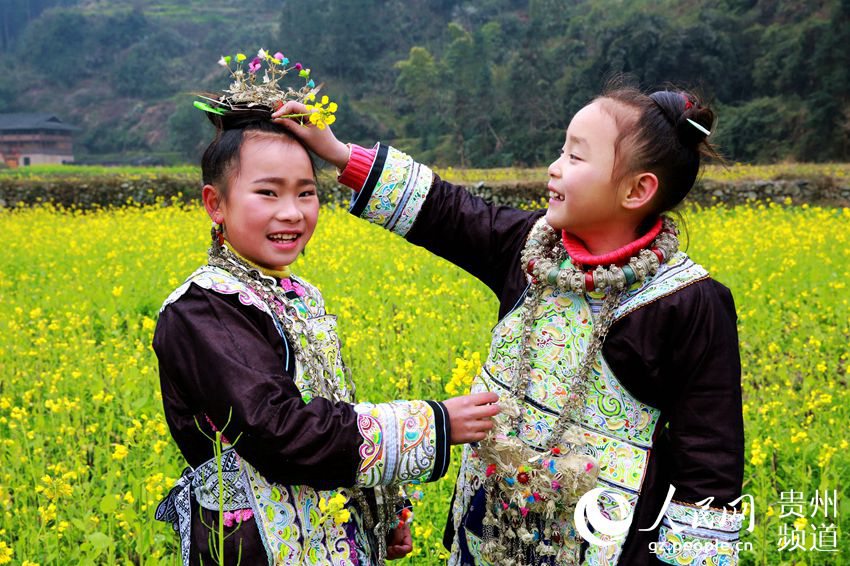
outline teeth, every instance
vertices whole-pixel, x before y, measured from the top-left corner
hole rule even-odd
[[[549,192],[550,198],[557,199],[555,200],[563,201],[564,197],[555,192],[550,190]]]
[[[270,239],[280,241],[292,241],[299,237],[295,234],[274,234],[269,236]]]

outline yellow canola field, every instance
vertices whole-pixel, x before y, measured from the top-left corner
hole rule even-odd
[[[61,211],[46,207],[0,212],[0,231],[6,241],[0,259],[0,564],[177,564],[178,542],[169,525],[152,520],[154,508],[185,466],[163,419],[155,357],[150,346],[159,306],[172,289],[205,260],[210,224],[201,209],[170,206],[83,212]],[[830,519],[814,506],[813,498],[835,492],[843,509],[850,484],[848,374],[850,247],[850,209],[756,206],[686,210],[689,253],[732,290],[737,304],[744,376],[747,459],[745,492],[753,496],[755,525],[744,537],[753,547],[742,556],[748,564],[850,564],[847,512]],[[382,401],[397,398],[443,398],[464,391],[486,352],[498,305],[488,289],[462,271],[337,209],[323,208],[316,236],[293,269],[323,289],[329,312],[337,314],[344,352],[363,400]],[[445,553],[440,543],[457,467],[457,457],[445,480],[423,486],[425,497],[415,503],[414,553],[408,564],[431,564]],[[798,492],[799,514],[788,514],[789,491]],[[779,549],[790,540],[797,540],[797,549]]]

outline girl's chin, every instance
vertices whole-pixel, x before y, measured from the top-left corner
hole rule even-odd
[[[298,257],[299,253],[277,254],[276,255],[273,260],[277,265],[276,269],[284,268],[292,264]]]
[[[244,253],[235,248],[233,248],[239,255],[254,264],[265,269],[276,271],[285,268],[294,262],[298,257],[301,251],[300,249],[283,252],[279,250],[268,250],[260,256],[259,254],[255,255]]]
[[[547,211],[545,217],[548,224],[553,228],[557,230],[561,230],[565,227],[565,223],[561,217],[560,210],[553,213],[553,209],[550,207]]]

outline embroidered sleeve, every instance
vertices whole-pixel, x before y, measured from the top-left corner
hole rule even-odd
[[[524,289],[526,284],[524,272],[518,269],[519,254],[531,227],[544,211],[525,211],[506,206],[498,206],[472,194],[462,186],[443,180],[426,166],[415,161],[407,155],[389,146],[379,144],[369,151],[352,145],[352,156],[339,181],[356,190],[350,210],[353,215],[378,225],[454,264],[478,278],[501,297],[506,287]],[[503,308],[512,306],[518,297],[511,294]]]
[[[432,481],[439,479],[446,473],[449,460],[449,423],[445,409],[441,403],[429,401],[396,401],[382,404],[362,403],[355,405],[358,430],[363,440],[359,449],[360,463],[356,479],[357,485],[368,487],[388,484],[395,481],[405,482]]]
[[[702,507],[673,500],[668,507],[659,530],[659,536],[656,553],[659,559],[664,563],[673,564],[693,563],[698,564],[723,564],[731,566],[738,564],[738,546],[739,534],[744,518],[743,514],[730,509],[722,510],[709,507]]]
[[[355,196],[351,208],[353,214],[385,228],[403,237],[407,235],[428,195],[434,179],[432,171],[426,166],[416,162],[409,156],[389,146],[379,145],[373,164],[363,187]]]

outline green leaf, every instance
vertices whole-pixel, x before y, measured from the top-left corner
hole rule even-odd
[[[114,513],[117,508],[117,501],[113,494],[108,494],[104,496],[100,503],[100,509],[102,513],[108,515]]]
[[[132,507],[126,507],[122,512],[124,518],[128,523],[132,523],[137,517],[137,513],[135,511]]]
[[[195,101],[194,104],[195,108],[197,108],[206,112],[220,115],[224,115],[226,113],[221,109],[212,107],[208,104],[204,102],[199,101]]]
[[[111,537],[104,533],[100,532],[96,532],[86,535],[86,539],[91,545],[93,550],[97,552],[98,554],[107,549],[113,542]]]

